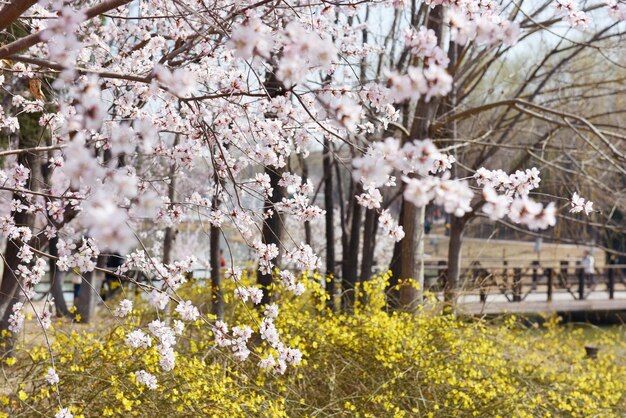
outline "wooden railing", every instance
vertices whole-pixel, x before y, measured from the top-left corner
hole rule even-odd
[[[616,290],[626,291],[626,265],[607,265],[596,269],[593,275],[585,274],[580,262],[576,262],[573,266],[567,261],[563,261],[556,265],[543,265],[536,261],[528,265],[517,265],[513,266],[505,261],[499,265],[483,266],[477,263],[462,269],[459,286],[459,291],[463,294],[478,294],[482,302],[486,301],[487,297],[494,294],[503,295],[509,302],[520,302],[524,300],[531,294],[545,294],[545,300],[551,301],[555,292],[562,292],[569,293],[575,300],[584,300],[593,292],[605,292],[608,299],[614,299],[616,295]],[[445,261],[441,261],[436,265],[425,265],[425,288],[438,294],[443,288],[447,280],[447,267]],[[622,297],[626,297],[626,293]]]

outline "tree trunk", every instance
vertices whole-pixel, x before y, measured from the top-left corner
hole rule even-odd
[[[285,191],[283,187],[278,184],[282,174],[282,169],[270,169],[268,168],[264,171],[270,176],[270,184],[274,192],[271,197],[266,198],[264,211],[273,210],[272,216],[265,219],[262,230],[262,242],[267,245],[274,244],[279,247],[279,254],[274,261],[275,266],[280,266],[281,254],[280,248],[282,235],[284,227],[282,217],[274,208],[275,203],[280,202],[285,196]],[[269,304],[272,300],[272,296],[270,292],[273,279],[273,271],[266,274],[257,271],[257,281],[263,291],[262,305]]]
[[[374,260],[374,255],[376,243],[376,234],[378,222],[378,212],[374,209],[368,209],[366,211],[364,224],[362,258],[361,263],[361,272],[360,279],[362,282],[372,279]]]
[[[405,310],[414,312],[422,301],[423,297],[424,273],[424,225],[425,207],[418,208],[406,201],[406,205],[404,213],[405,238],[401,241],[403,244],[401,248],[402,252],[401,277],[405,281],[401,284],[399,292],[400,306]],[[413,283],[409,282],[410,278]]]
[[[8,319],[12,312],[12,306],[22,298],[18,291],[19,287],[18,279],[15,274],[16,269],[21,262],[17,255],[22,244],[7,238],[6,247],[4,257],[4,268],[0,285],[0,318],[2,318],[0,325],[0,330],[5,330],[8,326]],[[18,156],[17,162],[23,165],[31,170],[30,177],[26,186],[30,190],[37,191],[42,180],[41,175],[41,167],[39,155],[31,153],[25,153]],[[12,213],[16,226],[24,226],[33,229],[35,222],[35,214],[22,211],[16,213]],[[38,145],[39,137],[33,133],[29,133],[30,130],[24,129],[25,133],[21,131],[18,148],[30,148]],[[12,199],[25,202],[20,193],[13,193]],[[20,126],[29,124],[28,118],[20,118]]]
[[[399,291],[397,287],[401,270],[402,260],[402,240],[395,243],[394,246],[392,256],[389,267],[391,274],[388,285],[386,289],[387,303],[388,308],[393,309],[400,308]],[[405,207],[406,203],[402,197],[399,218],[399,224],[403,226]]]
[[[262,229],[262,242],[267,245],[274,244],[278,246],[279,250],[279,254],[274,261],[275,266],[280,266],[281,252],[280,248],[282,235],[284,227],[282,216],[274,209],[274,204],[281,201],[285,194],[285,189],[277,184],[281,178],[284,168],[270,167],[266,167],[264,172],[270,176],[270,185],[273,190],[272,196],[265,199],[264,212],[271,209],[273,214],[264,221]],[[285,94],[285,88],[283,84],[276,76],[274,72],[268,72],[263,85],[269,97],[274,98]],[[272,299],[270,292],[273,279],[273,272],[264,275],[259,269],[257,272],[257,282],[261,287],[263,291],[262,301],[260,306],[270,303]],[[266,119],[273,119],[277,116],[273,114],[266,114]]]
[[[49,267],[50,283],[51,285],[50,292],[53,298],[57,317],[68,316],[70,315],[64,296],[63,287],[64,283],[65,273],[58,270],[56,263],[58,254],[57,243],[58,245],[58,237],[52,237],[49,242],[49,254],[54,257],[49,259]]]
[[[308,165],[306,159],[300,154],[299,154],[301,166],[302,174],[301,178],[303,183],[307,183],[309,173],[308,169]],[[304,223],[305,243],[310,246],[312,241],[312,235],[310,221],[306,220]]]
[[[80,315],[80,323],[90,323],[92,320],[94,315],[98,300],[100,297],[99,292],[101,288],[104,276],[102,271],[95,270],[84,275],[83,277],[77,302],[76,301],[77,314]],[[100,255],[97,260],[97,268],[105,268],[107,263],[108,256]]]
[[[173,248],[175,236],[176,232],[174,226],[168,226],[165,230],[165,234],[163,243],[163,247],[162,262],[167,265],[171,263],[171,256]],[[168,198],[170,203],[175,201],[176,184],[175,179],[176,170],[176,166],[173,162],[170,166],[169,174],[168,193]],[[179,136],[176,134],[173,145],[175,148],[179,141]]]
[[[356,203],[356,196],[363,192],[362,183],[357,183],[354,188],[350,203],[352,208],[351,215],[351,224],[349,234],[348,246],[343,250],[342,277],[342,310],[349,313],[353,312],[355,297],[355,287],[358,275],[358,260],[360,239],[362,206]]]
[[[212,312],[220,321],[224,316],[224,300],[223,296],[220,269],[220,228],[212,225],[210,229],[210,269],[212,296],[212,304],[211,306]],[[217,189],[212,200],[212,210],[217,210],[219,206],[219,199]],[[218,177],[217,174],[215,177],[217,182]]]
[[[327,307],[333,311],[335,307],[334,304],[335,264],[335,246],[334,223],[334,206],[333,183],[332,160],[331,144],[326,136],[324,140],[323,165],[324,185],[324,204],[326,213],[325,218],[326,246],[326,277],[325,286],[328,297],[327,302]]]
[[[447,305],[453,307],[455,303],[461,268],[462,246],[462,240],[466,219],[453,217],[451,223],[450,236],[448,254],[448,275],[444,290],[444,300]]]

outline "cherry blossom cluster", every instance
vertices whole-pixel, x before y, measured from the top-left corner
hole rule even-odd
[[[557,12],[565,16],[568,23],[574,27],[586,28],[590,22],[590,18],[585,12],[580,10],[574,0],[555,0],[553,5]]]
[[[260,304],[263,296],[263,290],[255,287],[239,287],[235,289],[234,294],[235,298],[242,300],[244,302],[251,300],[252,303],[256,305]]]
[[[525,171],[519,170],[512,174],[508,174],[502,170],[489,170],[483,167],[477,170],[474,177],[478,185],[488,187],[500,192],[504,192],[507,196],[516,197],[522,197],[527,196],[533,190],[539,187],[540,180],[540,171],[534,167]]]
[[[319,257],[316,255],[310,245],[302,243],[296,249],[289,251],[285,251],[285,259],[295,264],[298,269],[312,271],[320,268],[321,264]]]
[[[454,214],[455,216],[460,217],[472,211],[471,202],[474,194],[470,187],[468,182],[464,180],[449,179],[448,176],[440,177],[426,176],[422,178],[415,178],[403,177],[406,185],[403,195],[405,199],[412,203],[417,207],[422,207],[432,202],[436,205],[442,206],[446,213]]]
[[[423,97],[427,103],[435,96],[445,96],[451,91],[453,80],[451,76],[446,72],[445,68],[435,64],[433,64],[424,69],[417,67],[409,67],[405,75],[397,72],[390,73],[388,79],[388,84],[390,91],[390,98],[397,103],[402,102],[408,99],[414,100],[418,100]]]
[[[252,336],[253,332],[251,328],[247,326],[236,326],[232,328],[231,333],[233,335],[229,335],[229,330],[227,324],[222,321],[216,321],[212,328],[212,330],[215,336],[216,344],[220,347],[230,347],[235,358],[239,361],[243,361],[247,359],[251,353],[247,345],[249,340]]]
[[[138,383],[143,385],[147,387],[152,390],[155,390],[158,386],[156,377],[149,373],[144,370],[140,370],[134,373],[135,379]]]
[[[529,193],[538,187],[541,180],[539,170],[533,167],[524,171],[518,170],[510,175],[501,170],[489,170],[485,168],[481,168],[475,173],[474,177],[478,185],[483,187],[482,197],[485,202],[481,209],[493,220],[498,220],[508,216],[514,223],[526,225],[530,230],[545,229],[556,224],[556,208],[553,202],[545,206],[529,198]]]
[[[76,245],[72,243],[67,243],[63,240],[59,238],[58,252],[59,250],[59,258],[56,264],[61,271],[66,271],[72,268],[77,268],[81,273],[92,272],[96,266],[96,259],[100,253],[99,250],[92,239],[83,239],[82,244],[74,254],[72,250],[76,249]]]
[[[47,265],[46,261],[42,258],[37,258],[37,259],[33,266],[29,268],[27,265],[23,264],[19,265],[15,274],[22,279],[22,290],[25,296],[29,299],[33,297],[35,292],[35,287],[42,279],[46,273],[45,269]],[[19,258],[21,253],[22,262],[29,263],[33,255],[24,256],[23,251],[30,247],[23,246],[18,254]]]
[[[395,241],[399,241],[403,239],[405,235],[403,228],[399,225],[397,223],[387,209],[381,211],[379,218],[379,224],[382,228],[386,235],[390,237]]]
[[[593,202],[587,201],[575,192],[571,199],[571,206],[570,213],[579,213],[584,211],[587,216],[593,211]]]
[[[523,224],[532,230],[545,229],[556,224],[556,209],[554,201],[545,206],[541,203],[533,200],[526,195],[514,197],[506,194],[500,195],[490,186],[485,186],[483,190],[482,196],[485,202],[482,208],[483,212],[488,215],[490,219],[495,220],[501,219],[507,215],[511,221],[517,224]]]
[[[626,20],[626,5],[623,1],[617,0],[604,0],[604,2],[609,11],[609,15],[613,18],[617,20],[622,20],[620,21]]]
[[[470,42],[475,42],[479,45],[488,45],[501,44],[509,46],[516,43],[520,33],[519,23],[503,19],[499,16],[492,13],[482,13],[471,10],[467,8],[457,8],[453,7],[449,11],[450,36],[452,41],[460,45],[465,45]],[[467,2],[468,6],[481,3],[483,2]]]
[[[259,241],[254,243],[252,248],[254,249],[259,265],[259,269],[263,274],[267,274],[271,273],[274,266],[272,260],[276,258],[279,254],[279,250],[276,244],[265,244]]]

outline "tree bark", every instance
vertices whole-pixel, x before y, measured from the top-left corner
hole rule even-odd
[[[459,218],[453,217],[451,223],[450,236],[448,254],[448,275],[444,290],[444,301],[449,307],[453,308],[455,303],[461,268],[462,244],[462,240],[465,224],[466,222],[464,218]]]
[[[273,211],[271,216],[264,220],[262,231],[262,242],[267,245],[274,244],[279,248],[279,254],[274,261],[275,266],[280,266],[281,256],[282,252],[280,248],[282,235],[284,227],[282,216],[274,209],[275,203],[280,202],[285,195],[285,191],[283,187],[278,184],[284,170],[283,168],[271,167],[266,167],[265,172],[270,178],[270,185],[273,190],[272,196],[265,199],[264,214],[269,210]],[[273,72],[269,72],[263,84],[268,96],[272,98],[285,94],[285,87]],[[257,273],[257,282],[263,291],[263,295],[260,306],[270,303],[272,299],[270,292],[273,279],[273,271],[265,274],[258,270]],[[276,118],[275,114],[265,114],[266,118],[271,119]]]
[[[165,230],[165,234],[163,244],[163,249],[162,260],[163,264],[171,264],[171,256],[176,232],[174,226],[168,226]],[[175,201],[176,188],[176,184],[175,180],[176,176],[176,166],[173,162],[170,166],[169,173],[168,194],[168,198],[170,203]],[[179,139],[179,135],[175,135],[173,146],[175,147],[178,143]]]
[[[282,216],[274,209],[274,205],[285,197],[285,189],[277,183],[281,178],[283,169],[268,169],[264,171],[270,176],[270,184],[274,192],[271,197],[266,198],[264,212],[271,209],[273,212],[271,216],[265,219],[262,230],[262,241],[265,245],[274,244],[279,247],[279,254],[274,261],[275,266],[280,266],[281,257],[281,253],[280,249],[282,236],[284,227]],[[262,305],[269,304],[272,300],[272,296],[270,292],[273,279],[273,271],[265,274],[259,270],[257,273],[257,280],[263,291]]]
[[[392,256],[389,267],[391,274],[388,285],[386,289],[387,303],[388,308],[393,309],[400,308],[399,291],[397,287],[399,283],[399,278],[401,270],[402,260],[402,240],[395,243],[394,246]],[[405,203],[404,199],[402,197],[399,218],[401,226],[404,222]]]
[[[16,277],[15,272],[21,261],[17,255],[22,244],[7,238],[6,247],[4,257],[4,268],[0,285],[0,318],[2,318],[0,325],[0,330],[5,330],[8,326],[8,319],[12,312],[12,307],[16,302],[20,301],[23,295],[18,292],[19,286],[18,278]],[[31,170],[29,179],[26,186],[28,190],[38,191],[41,181],[41,169],[40,158],[37,153],[24,153],[18,155],[17,162],[23,165]],[[20,119],[20,126],[25,127],[20,132],[18,148],[31,148],[37,146],[39,137],[27,127],[34,123],[26,116]],[[35,214],[23,210],[20,212],[13,212],[12,215],[16,226],[24,226],[33,229],[35,222]],[[20,193],[13,193],[12,199],[24,202],[24,200]]]
[[[303,183],[307,183],[309,174],[308,168],[308,164],[305,158],[300,153],[299,157],[301,165],[302,174],[301,178]],[[310,221],[304,221],[305,243],[310,246],[312,241],[312,235]]]
[[[404,212],[402,218],[402,224],[405,234],[400,246],[402,257],[400,273],[400,280],[412,279],[423,284],[424,248],[423,240],[424,234],[424,208],[418,209],[412,203],[404,201]],[[423,139],[429,137],[430,124],[435,117],[440,103],[440,99],[436,98],[428,103],[421,98],[417,104],[411,125],[411,134],[408,140]],[[423,292],[405,283],[400,288],[400,307],[413,312],[421,302]],[[440,40],[443,26],[443,6],[436,6],[431,11],[426,23],[427,28],[433,30]]]
[[[363,243],[360,281],[364,282],[372,278],[374,261],[374,255],[376,243],[376,235],[378,223],[378,213],[374,208],[366,210],[363,232]]]
[[[82,281],[78,298],[76,305],[76,311],[79,316],[80,314],[80,323],[90,323],[93,318],[97,304],[97,302],[100,297],[99,291],[100,291],[104,277],[104,273],[101,271],[95,270],[84,275]],[[108,256],[100,255],[97,260],[97,268],[105,268],[107,263]]]
[[[49,258],[50,282],[51,285],[50,292],[54,299],[54,303],[57,317],[68,316],[70,315],[64,296],[63,287],[64,283],[65,273],[60,271],[57,267],[56,263],[58,254],[57,243],[58,245],[58,237],[52,237],[49,242],[49,253],[53,258]]]
[[[224,300],[223,296],[220,269],[220,228],[216,226],[212,225],[210,229],[210,269],[212,296],[212,304],[211,306],[212,312],[220,321],[224,316]],[[218,190],[216,190],[212,200],[212,210],[217,210],[219,206],[219,201]],[[218,184],[218,176],[215,174],[216,184]]]
[[[352,208],[351,215],[351,223],[347,248],[343,249],[342,278],[342,308],[344,312],[352,313],[354,309],[355,294],[355,290],[358,274],[358,260],[361,230],[362,206],[356,203],[356,196],[363,192],[362,183],[357,183],[351,196],[350,204]]]
[[[326,272],[325,289],[328,296],[327,303],[327,307],[332,310],[335,310],[334,301],[335,267],[335,246],[334,223],[334,208],[333,177],[331,144],[326,136],[324,139],[323,164],[324,186],[325,223],[326,241]]]
[[[405,310],[413,312],[422,303],[423,297],[424,275],[424,227],[425,207],[418,208],[406,201],[405,213],[405,237],[402,241],[402,262],[401,269],[403,282],[400,287],[399,292],[400,306]],[[407,239],[408,235],[412,239]],[[411,279],[412,283],[408,280]]]

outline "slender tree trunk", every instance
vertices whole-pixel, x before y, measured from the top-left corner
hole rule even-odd
[[[282,175],[282,169],[266,169],[265,172],[270,176],[270,184],[273,190],[272,196],[266,199],[264,211],[273,210],[272,216],[265,219],[262,230],[262,242],[267,245],[274,244],[280,248],[281,244],[281,240],[284,228],[282,216],[274,209],[275,203],[280,202],[285,196],[285,190],[278,183]],[[259,270],[257,273],[257,281],[263,290],[263,297],[260,305],[268,304],[273,300],[270,292],[273,279],[273,271],[265,274]],[[280,266],[281,256],[281,250],[274,261],[275,266]]]
[[[20,261],[17,255],[22,244],[7,238],[6,247],[4,257],[4,266],[0,288],[0,318],[2,318],[0,325],[0,330],[5,330],[8,326],[8,319],[12,312],[12,308],[15,303],[21,300],[22,296],[18,291],[19,287],[18,279],[15,274]],[[18,162],[31,170],[27,186],[28,190],[38,191],[41,180],[41,167],[39,155],[28,153],[18,155]],[[35,222],[35,214],[23,211],[12,213],[16,226],[24,226],[33,229]],[[30,148],[38,145],[38,138],[33,134],[24,134],[20,135],[19,144],[19,148]],[[13,193],[12,199],[24,202],[23,198],[20,193]],[[20,121],[21,126],[23,121]]]
[[[54,300],[56,317],[69,316],[70,314],[64,296],[63,288],[65,275],[65,272],[61,272],[57,267],[56,262],[56,257],[58,257],[58,236],[55,236],[48,241],[49,252],[52,257],[48,260],[49,264],[50,292]],[[42,161],[41,168],[42,176],[46,185],[50,184],[51,171],[48,164],[48,161]],[[47,154],[49,161],[53,156],[54,152],[50,151]],[[52,145],[49,138],[48,139],[47,144],[48,146]]]
[[[80,323],[90,323],[92,320],[94,315],[98,300],[100,297],[99,292],[101,288],[105,273],[95,270],[84,275],[81,285],[80,291],[76,305],[78,315],[80,315]],[[101,268],[105,268],[107,263],[107,256],[99,255],[97,261],[97,267]]]
[[[220,270],[220,228],[216,226],[212,225],[210,229],[210,270],[212,294],[212,306],[211,304],[212,313],[219,319],[223,319],[224,315],[224,300],[222,290],[222,286]],[[219,200],[218,189],[212,198],[212,210],[218,210],[219,204]],[[215,177],[216,185],[218,185],[218,177],[216,173]]]
[[[70,315],[64,296],[63,287],[64,283],[65,273],[58,269],[56,264],[58,253],[57,244],[58,246],[58,237],[52,237],[49,242],[49,254],[54,257],[49,259],[50,281],[51,285],[50,292],[54,300],[57,317],[68,316]]]
[[[349,235],[348,246],[344,250],[343,254],[342,275],[342,307],[344,311],[349,313],[353,312],[355,297],[355,290],[358,274],[358,261],[360,238],[361,230],[362,206],[356,203],[356,196],[363,191],[361,183],[357,183],[353,189],[350,202],[352,209],[351,223]]]
[[[326,247],[326,277],[325,286],[328,297],[327,302],[327,307],[333,311],[335,307],[334,305],[335,265],[335,246],[334,223],[334,205],[333,182],[331,143],[326,136],[324,139],[323,165],[324,185],[324,203],[326,212],[325,217]]]
[[[378,214],[376,210],[371,209],[366,210],[364,225],[362,257],[361,262],[361,272],[360,276],[361,290],[359,300],[362,306],[368,305],[369,301],[368,297],[364,291],[363,284],[372,278],[373,272],[375,245],[376,247],[376,236],[378,224]]]
[[[386,289],[387,303],[388,308],[392,309],[396,309],[400,307],[399,291],[397,287],[399,283],[402,261],[402,240],[395,243],[394,246],[392,256],[389,267],[391,274],[388,285]],[[399,218],[399,224],[403,226],[405,207],[405,202],[402,197]]]
[[[465,219],[453,217],[451,223],[450,236],[448,254],[448,275],[444,291],[444,301],[452,308],[456,300],[456,295],[461,269],[462,245],[462,240],[465,224]]]
[[[175,236],[176,231],[173,225],[166,227],[163,245],[163,249],[162,260],[163,264],[170,264],[171,260]],[[169,170],[168,197],[170,203],[175,201],[176,189],[176,164],[172,163]],[[176,134],[173,145],[175,148],[178,143],[179,136]]]
[[[405,280],[410,279],[423,283],[424,249],[423,241],[424,233],[424,210],[416,208],[412,203],[405,201],[404,213],[402,219],[405,236],[401,243],[401,250],[402,256],[400,278]],[[441,100],[437,98],[427,103],[423,100],[418,101],[412,120],[410,140],[423,139],[428,137],[431,122],[436,115]],[[413,312],[421,302],[422,292],[409,285],[404,284],[400,290],[400,304],[402,308]],[[440,40],[443,26],[443,6],[436,6],[431,11],[426,23],[427,28],[433,30]]]
[[[361,264],[361,271],[360,280],[363,282],[371,279],[373,273],[374,255],[376,243],[376,235],[378,220],[378,214],[376,210],[372,209],[366,210],[364,225],[362,257]]]
[[[402,241],[402,263],[401,268],[403,281],[401,284],[399,292],[400,306],[407,311],[415,311],[422,301],[424,276],[424,261],[423,257],[424,253],[424,219],[425,207],[419,208],[406,201],[405,213],[405,237]]]
[[[301,166],[302,174],[302,178],[303,184],[307,182],[309,175],[308,164],[305,158],[300,154],[299,156]],[[310,221],[306,220],[304,223],[305,243],[310,246],[312,242],[312,235]]]
[[[274,208],[275,203],[282,201],[283,197],[286,197],[284,188],[278,184],[284,170],[283,168],[270,167],[266,167],[265,172],[270,178],[270,185],[273,190],[272,196],[265,199],[264,210],[265,214],[269,209],[273,211],[271,216],[264,220],[262,231],[262,242],[267,245],[274,244],[279,248],[279,254],[274,261],[275,266],[280,266],[281,256],[282,252],[280,248],[284,226],[282,217]],[[261,306],[271,302],[272,298],[270,292],[273,279],[273,271],[265,274],[258,270],[257,273],[257,282],[261,287],[263,291]],[[277,79],[273,72],[269,72],[263,84],[266,91],[271,98],[277,97],[285,94],[285,88],[281,81]],[[273,119],[277,116],[269,113],[264,116],[269,119]]]

